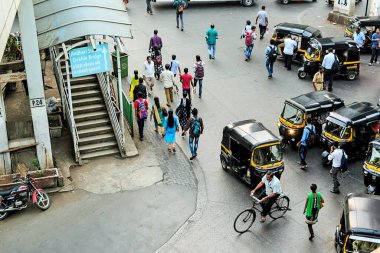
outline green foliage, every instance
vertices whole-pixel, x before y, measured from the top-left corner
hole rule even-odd
[[[16,60],[16,53],[20,46],[17,41],[16,37],[12,35],[9,35],[4,53],[4,57],[6,58],[6,61],[12,61]]]
[[[33,167],[38,170],[42,169],[40,167],[40,166],[38,158],[34,158],[31,163],[32,163]]]

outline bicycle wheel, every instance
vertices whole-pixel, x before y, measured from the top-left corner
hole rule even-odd
[[[242,211],[236,218],[234,222],[234,230],[239,233],[243,233],[249,230],[249,229],[252,225],[254,222],[256,218],[256,212],[252,209],[249,209]]]
[[[287,196],[284,196],[280,197],[276,200],[274,205],[273,205],[269,214],[270,217],[274,219],[276,219],[280,218],[287,212],[289,205],[289,199]]]

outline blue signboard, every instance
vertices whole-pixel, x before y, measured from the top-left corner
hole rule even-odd
[[[111,70],[110,58],[108,48],[108,44],[101,44],[96,46],[96,51],[91,47],[86,47],[76,48],[69,51],[69,55],[72,75],[73,77],[77,77],[89,75],[103,72],[107,72]]]

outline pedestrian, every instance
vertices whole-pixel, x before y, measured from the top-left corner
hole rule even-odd
[[[198,111],[195,107],[192,110],[192,116],[188,121],[187,125],[183,131],[182,135],[186,134],[187,130],[189,130],[189,145],[190,151],[192,155],[189,160],[192,160],[197,157],[197,152],[199,140],[200,135],[203,134],[204,128],[204,126],[202,118],[198,116]]]
[[[255,23],[257,24],[259,20],[260,39],[263,39],[265,33],[267,29],[268,23],[268,15],[265,9],[265,8],[264,4],[261,8],[261,9],[257,14],[256,21]]]
[[[320,66],[319,69],[320,70],[316,73],[315,74],[312,81],[313,85],[315,91],[319,91],[324,90],[324,70],[322,66]]]
[[[176,17],[177,29],[179,29],[179,18],[181,22],[181,31],[185,30],[184,29],[183,18],[183,14],[186,3],[185,4],[184,0],[175,0],[173,3],[174,8],[175,6],[176,12]]]
[[[182,131],[182,136],[186,135],[183,132],[188,122],[190,116],[192,103],[191,105],[191,100],[187,98],[187,93],[186,90],[183,94],[183,99],[182,97],[179,101],[175,112],[177,116],[178,116]]]
[[[307,196],[305,204],[303,214],[305,215],[306,213],[306,223],[307,223],[310,234],[309,240],[312,240],[314,237],[314,232],[312,227],[318,220],[318,216],[319,210],[323,207],[324,203],[324,200],[320,192],[316,192],[317,188],[317,184],[311,184],[310,189],[312,190],[311,191]]]
[[[147,8],[147,13],[151,15],[153,15],[152,9],[151,6],[151,0],[146,0]]]
[[[353,34],[353,38],[357,45],[360,50],[363,46],[363,44],[365,40],[365,36],[363,32],[362,32],[360,27],[359,26]]]
[[[213,24],[211,24],[209,30],[207,30],[205,38],[206,38],[206,42],[208,46],[208,49],[209,59],[215,59],[216,45],[216,41],[218,38],[218,33],[216,29],[215,31],[215,25]]]
[[[268,73],[268,79],[271,79],[273,74],[273,66],[275,61],[276,61],[278,54],[278,49],[275,45],[275,40],[271,39],[270,41],[270,45],[267,47],[265,52],[266,58],[266,66]]]
[[[188,68],[184,68],[184,75],[183,73],[180,77],[180,81],[182,84],[182,88],[183,94],[188,94],[190,100],[191,98],[191,87],[194,87],[193,78],[193,76],[189,74],[188,73]]]
[[[322,63],[322,67],[324,67],[324,77],[326,82],[328,79],[328,91],[332,91],[333,80],[334,78],[335,72],[338,72],[337,68],[337,64],[340,62],[337,59],[337,58],[333,52],[333,49],[331,48],[328,49],[328,54],[326,55],[325,56]]]
[[[340,193],[339,188],[340,184],[338,180],[338,173],[340,172],[342,164],[342,161],[346,161],[348,157],[347,156],[345,152],[339,147],[339,143],[338,142],[334,142],[332,146],[331,145],[330,153],[328,156],[328,160],[333,162],[332,163],[332,168],[330,171],[333,181],[333,188],[329,192],[338,194]],[[343,157],[344,155],[345,159]]]
[[[377,65],[378,63],[379,65],[378,57],[380,50],[380,28],[377,28],[376,31],[376,33],[372,34],[371,40],[372,42],[372,52],[371,59],[369,65],[369,66],[373,66],[372,65],[375,61]]]
[[[196,58],[196,62],[193,67],[194,71],[194,80],[193,93],[196,94],[196,88],[198,81],[199,83],[199,98],[203,97],[202,96],[203,81],[204,75],[204,63],[199,55],[197,55]]]
[[[150,39],[149,47],[149,51],[151,51],[156,48],[157,49],[159,49],[161,51],[163,45],[161,37],[158,34],[158,30],[154,30],[154,34]]]
[[[154,63],[154,74],[155,78],[159,79],[159,77],[162,71],[163,71],[162,60],[162,55],[160,49],[156,48],[153,48],[152,54],[152,58]]]
[[[140,76],[138,85],[135,86],[133,90],[133,96],[134,100],[132,101],[136,101],[138,97],[137,96],[138,93],[141,93],[142,94],[142,98],[145,99],[147,98],[147,89],[145,85],[143,83],[143,77],[142,79]]]
[[[297,43],[296,41],[292,39],[290,34],[288,34],[285,39],[284,42],[284,50],[283,48],[284,60],[285,68],[290,71],[291,69],[291,65],[293,58],[294,52],[297,47]]]
[[[157,132],[161,133],[164,138],[165,129],[164,131],[163,124],[166,116],[168,116],[167,113],[165,106],[161,104],[158,97],[154,97],[154,103],[152,106],[150,116],[150,121],[154,120],[155,130],[155,132]]]
[[[139,79],[142,77],[138,74],[138,70],[134,70],[134,75],[131,79],[130,83],[129,94],[131,100],[134,101],[134,90],[137,84],[138,86],[139,82]]]
[[[251,22],[252,21],[248,20],[247,19],[246,24],[243,30],[242,31],[240,39],[241,37],[241,39],[244,38],[245,32],[247,31],[251,31],[252,25],[251,26]]]
[[[148,113],[148,104],[147,100],[143,98],[143,94],[140,92],[138,93],[137,94],[137,98],[134,102],[135,113],[137,121],[139,133],[139,137],[140,141],[144,141],[143,140],[144,121],[147,119]]]
[[[178,72],[180,76],[181,74],[180,64],[178,60],[176,60],[176,55],[173,54],[172,57],[172,59],[170,63],[170,70],[173,72],[174,76],[175,78],[177,74],[177,72]]]
[[[163,84],[167,101],[167,106],[170,107],[171,107],[171,103],[173,103],[174,102],[173,97],[173,88],[175,84],[174,76],[173,72],[170,71],[170,65],[168,64],[165,65],[165,70],[161,73],[160,78],[160,80]]]
[[[256,40],[257,36],[256,32],[255,31],[256,26],[251,26],[251,28],[250,30],[246,30],[244,34],[245,42],[245,61],[249,61],[251,57],[251,55],[254,45],[254,40]]]
[[[147,56],[145,63],[144,61],[143,72],[143,79],[145,82],[149,90],[148,95],[151,95],[152,90],[153,92],[153,87],[155,84],[155,70],[154,63],[151,56]]]
[[[165,136],[165,140],[168,145],[168,151],[171,152],[171,151],[175,153],[176,151],[175,147],[176,137],[176,132],[180,131],[179,130],[179,125],[178,118],[173,115],[173,111],[171,110],[169,110],[168,115],[164,122]]]
[[[307,118],[306,122],[307,124],[303,130],[302,138],[301,139],[297,144],[299,148],[298,154],[299,153],[300,160],[299,164],[301,169],[305,169],[307,166],[306,157],[307,153],[307,149],[312,143],[316,132],[314,124],[313,126],[311,118]]]

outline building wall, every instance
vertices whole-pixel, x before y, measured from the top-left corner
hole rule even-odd
[[[21,0],[0,0],[0,59],[1,61],[3,55],[7,40],[13,24],[17,10]]]

